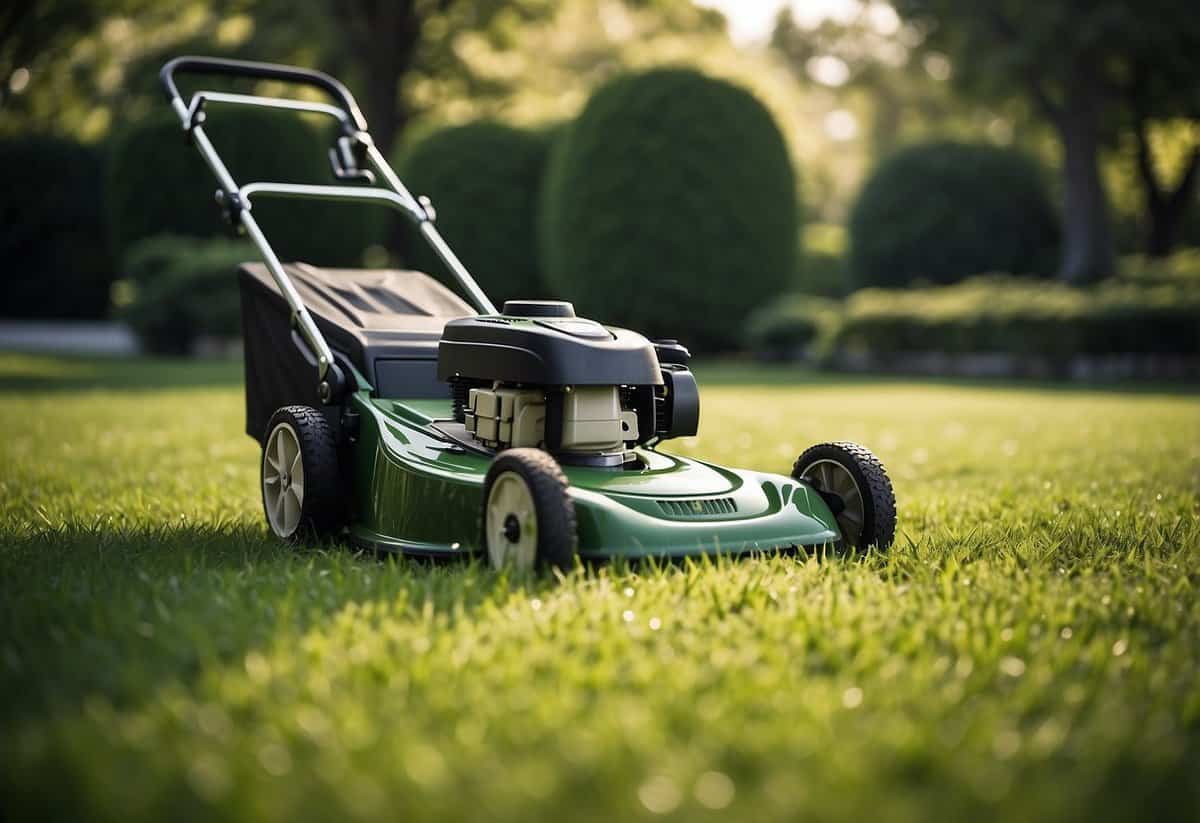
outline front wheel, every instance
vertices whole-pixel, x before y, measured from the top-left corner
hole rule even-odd
[[[509,566],[522,573],[549,567],[567,570],[573,565],[577,550],[576,510],[568,492],[568,481],[554,458],[545,452],[532,448],[513,448],[500,453],[493,461],[484,481],[482,521],[483,544],[492,567],[498,569]]]
[[[894,493],[890,479],[878,458],[863,446],[849,442],[831,442],[808,448],[796,461],[791,472],[792,477],[814,488],[828,504],[837,521],[845,546],[861,549],[873,546],[885,551],[894,540],[897,519]]]

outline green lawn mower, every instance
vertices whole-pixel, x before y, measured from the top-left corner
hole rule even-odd
[[[499,312],[439,234],[431,202],[408,192],[369,135],[364,119],[348,89],[327,74],[292,67],[203,57],[179,57],[163,66],[161,78],[184,130],[218,180],[217,201],[231,224],[252,239],[264,260],[239,269],[244,343],[247,433],[262,445],[261,488],[268,526],[278,538],[333,537],[366,548],[440,557],[484,554],[494,567],[566,568],[581,559],[689,556],[781,551],[826,546],[886,548],[894,538],[896,512],[891,483],[879,461],[862,446],[839,442],[814,446],[800,455],[788,476],[732,469],[666,453],[659,448],[666,440],[697,434],[700,398],[684,346],[578,317],[569,303],[544,300],[507,301]],[[407,217],[448,267],[464,297],[416,271],[319,269],[302,263],[282,264],[253,216],[252,204],[263,197],[379,202]],[[214,105],[266,107],[329,116],[341,126],[329,156],[336,184],[235,183],[204,131],[205,116]],[[185,73],[282,81],[316,87],[331,103],[207,91],[182,99],[174,78]]]

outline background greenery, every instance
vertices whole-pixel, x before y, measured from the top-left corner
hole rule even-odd
[[[729,348],[739,342],[739,327],[750,310],[784,290],[796,265],[796,186],[785,143],[769,112],[746,90],[685,69],[660,69],[618,78],[595,92],[578,118],[567,127],[552,155],[543,193],[540,231],[547,278],[555,293],[573,301],[583,315],[636,328],[653,337],[672,337],[706,350]]]
[[[1045,274],[1051,271],[1059,232],[1058,223],[1037,163],[1018,152],[993,146],[937,141],[909,146],[887,158],[871,173],[853,205],[848,218],[850,272],[855,286],[903,287],[916,282],[950,283],[981,272],[1006,272],[1020,275]]]
[[[110,285],[115,275],[104,222],[104,172],[98,150],[63,138],[28,135],[0,139],[0,259],[3,263],[0,291],[1,314],[12,317],[94,318],[107,312]]]
[[[1002,354],[1034,366],[1031,370],[1067,375],[1081,358],[1126,358],[1137,355],[1159,355],[1195,359],[1200,352],[1200,265],[1196,253],[1186,252],[1159,261],[1133,256],[1124,260],[1121,275],[1086,288],[1002,275],[981,276],[948,286],[861,289],[840,302],[802,293],[790,293],[755,312],[746,323],[745,346],[762,356],[823,362],[844,354],[873,356],[876,366],[903,365],[902,359],[913,354]]]
[[[117,132],[113,139],[109,169],[107,210],[116,254],[123,257],[136,242],[162,234],[201,237],[229,236],[230,230],[213,198],[218,186],[199,153],[192,147],[173,112],[160,112]],[[336,131],[324,121],[315,124],[292,115],[267,110],[221,108],[213,103],[206,131],[235,180],[310,183],[330,183],[332,179],[326,154]],[[383,214],[377,209],[351,205],[291,201],[286,204],[264,198],[254,203],[255,218],[283,259],[301,259],[317,265],[361,264],[365,248],[381,239]],[[237,288],[230,277],[231,293]]]
[[[1200,103],[1191,79],[1200,49],[1200,25],[1184,0],[1156,0],[1146,9],[1116,0],[1081,7],[1018,2],[981,14],[969,4],[908,0],[793,6],[780,11],[768,43],[734,43],[719,12],[685,0],[473,0],[324,3],[242,0],[164,5],[141,0],[36,0],[0,12],[0,133],[36,143],[28,167],[54,167],[66,139],[101,160],[110,191],[102,194],[66,165],[53,183],[58,209],[32,208],[21,176],[0,195],[6,215],[22,215],[24,227],[7,235],[14,267],[29,273],[5,280],[0,296],[6,316],[100,317],[112,313],[99,294],[112,279],[126,279],[121,256],[133,241],[159,233],[211,236],[222,231],[206,173],[168,122],[156,75],[165,57],[187,51],[299,63],[333,71],[357,91],[378,142],[396,158],[420,156],[404,170],[423,185],[422,166],[437,180],[443,225],[464,244],[481,239],[469,253],[486,287],[585,295],[595,278],[583,268],[620,272],[623,295],[600,307],[610,321],[681,336],[697,350],[737,346],[747,335],[700,319],[726,315],[723,326],[738,326],[752,307],[769,313],[784,290],[841,299],[865,284],[900,288],[994,273],[1061,279],[1087,288],[1116,274],[1116,253],[1161,257],[1200,241],[1196,180],[1200,178]],[[782,251],[781,241],[749,242],[725,224],[695,233],[734,244],[713,254],[678,239],[681,224],[708,225],[661,167],[650,170],[640,193],[659,192],[640,223],[666,227],[662,244],[627,248],[604,234],[621,207],[600,203],[593,257],[583,257],[580,243],[542,239],[541,249],[576,247],[574,269],[529,251],[530,221],[558,222],[564,205],[541,203],[539,149],[492,155],[452,137],[510,127],[543,135],[547,123],[570,124],[615,76],[684,68],[743,88],[768,111],[783,139],[799,206],[788,230],[795,253]],[[263,202],[259,214],[284,256],[323,264],[431,266],[422,246],[372,210],[320,205],[288,206]],[[217,107],[210,123],[245,176],[325,178],[326,133],[306,121],[289,128]],[[709,153],[710,168],[728,164],[729,147],[675,127],[671,135],[638,125],[627,136],[630,159]],[[584,191],[640,183],[639,163],[608,163],[580,173]],[[764,226],[781,213],[765,190],[742,193],[730,215]],[[467,179],[488,202],[502,187],[511,194],[502,210],[466,206],[452,193]],[[729,279],[756,284],[733,297],[708,286],[705,262]],[[272,94],[297,91],[272,83],[233,83],[231,89]],[[642,301],[627,298],[634,279],[663,289]],[[678,285],[684,269],[698,271],[700,287]],[[719,129],[682,110],[701,134]],[[559,268],[559,282],[532,279]],[[1016,282],[1013,300],[1034,292]],[[278,131],[274,151],[260,138]],[[63,258],[83,242],[88,254]]]
[[[115,314],[133,328],[149,352],[171,355],[187,355],[202,335],[213,335],[227,339],[241,336],[240,300],[237,288],[229,286],[238,265],[253,258],[254,249],[248,242],[217,238],[197,238],[157,235],[135,244],[125,258],[126,281]]]
[[[900,501],[900,540],[888,556],[769,559],[594,569],[558,581],[519,582],[473,566],[396,561],[315,546],[293,552],[268,540],[258,506],[256,447],[241,432],[242,401],[237,364],[83,361],[0,357],[0,462],[0,723],[0,808],[5,818],[370,820],[379,818],[527,820],[865,818],[879,821],[1194,818],[1200,807],[1196,775],[1200,762],[1200,602],[1193,596],[1200,577],[1200,404],[1169,386],[1130,391],[819,379],[779,369],[699,366],[705,409],[698,438],[677,443],[684,454],[779,472],[809,443],[845,436],[871,444],[890,469]]]
[[[398,173],[413,192],[430,197],[438,213],[437,226],[466,266],[487,284],[489,296],[500,307],[505,299],[538,298],[548,295],[537,244],[537,219],[542,178],[554,131],[519,129],[493,122],[481,122],[436,130],[409,147],[395,162]],[[410,251],[408,263],[417,269],[447,277],[444,265],[410,226],[405,245]]]

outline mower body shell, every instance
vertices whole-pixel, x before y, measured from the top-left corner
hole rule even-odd
[[[634,470],[563,465],[576,512],[580,557],[592,559],[623,557],[676,557],[770,551],[833,544],[841,539],[836,521],[823,499],[808,486],[785,476],[730,469],[641,447],[637,452],[646,468]],[[369,391],[360,391],[349,397],[349,409],[359,416],[357,436],[347,451],[352,489],[351,541],[364,548],[437,556],[464,555],[480,552],[482,487],[492,456],[465,449],[432,426],[451,417],[450,400],[389,400],[370,397]]]

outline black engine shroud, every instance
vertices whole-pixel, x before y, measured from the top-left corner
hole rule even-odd
[[[555,397],[565,386],[615,386],[621,388],[622,406],[638,412],[639,441],[694,435],[698,427],[699,399],[694,378],[686,366],[688,351],[672,340],[653,343],[639,333],[576,317],[571,303],[555,301],[507,301],[502,314],[460,318],[447,322],[438,345],[438,379],[449,383],[455,400],[455,416],[461,417],[462,403],[470,386],[490,386],[495,381],[514,386],[546,388],[550,413],[556,408]],[[554,420],[547,419],[549,432],[554,430]]]

